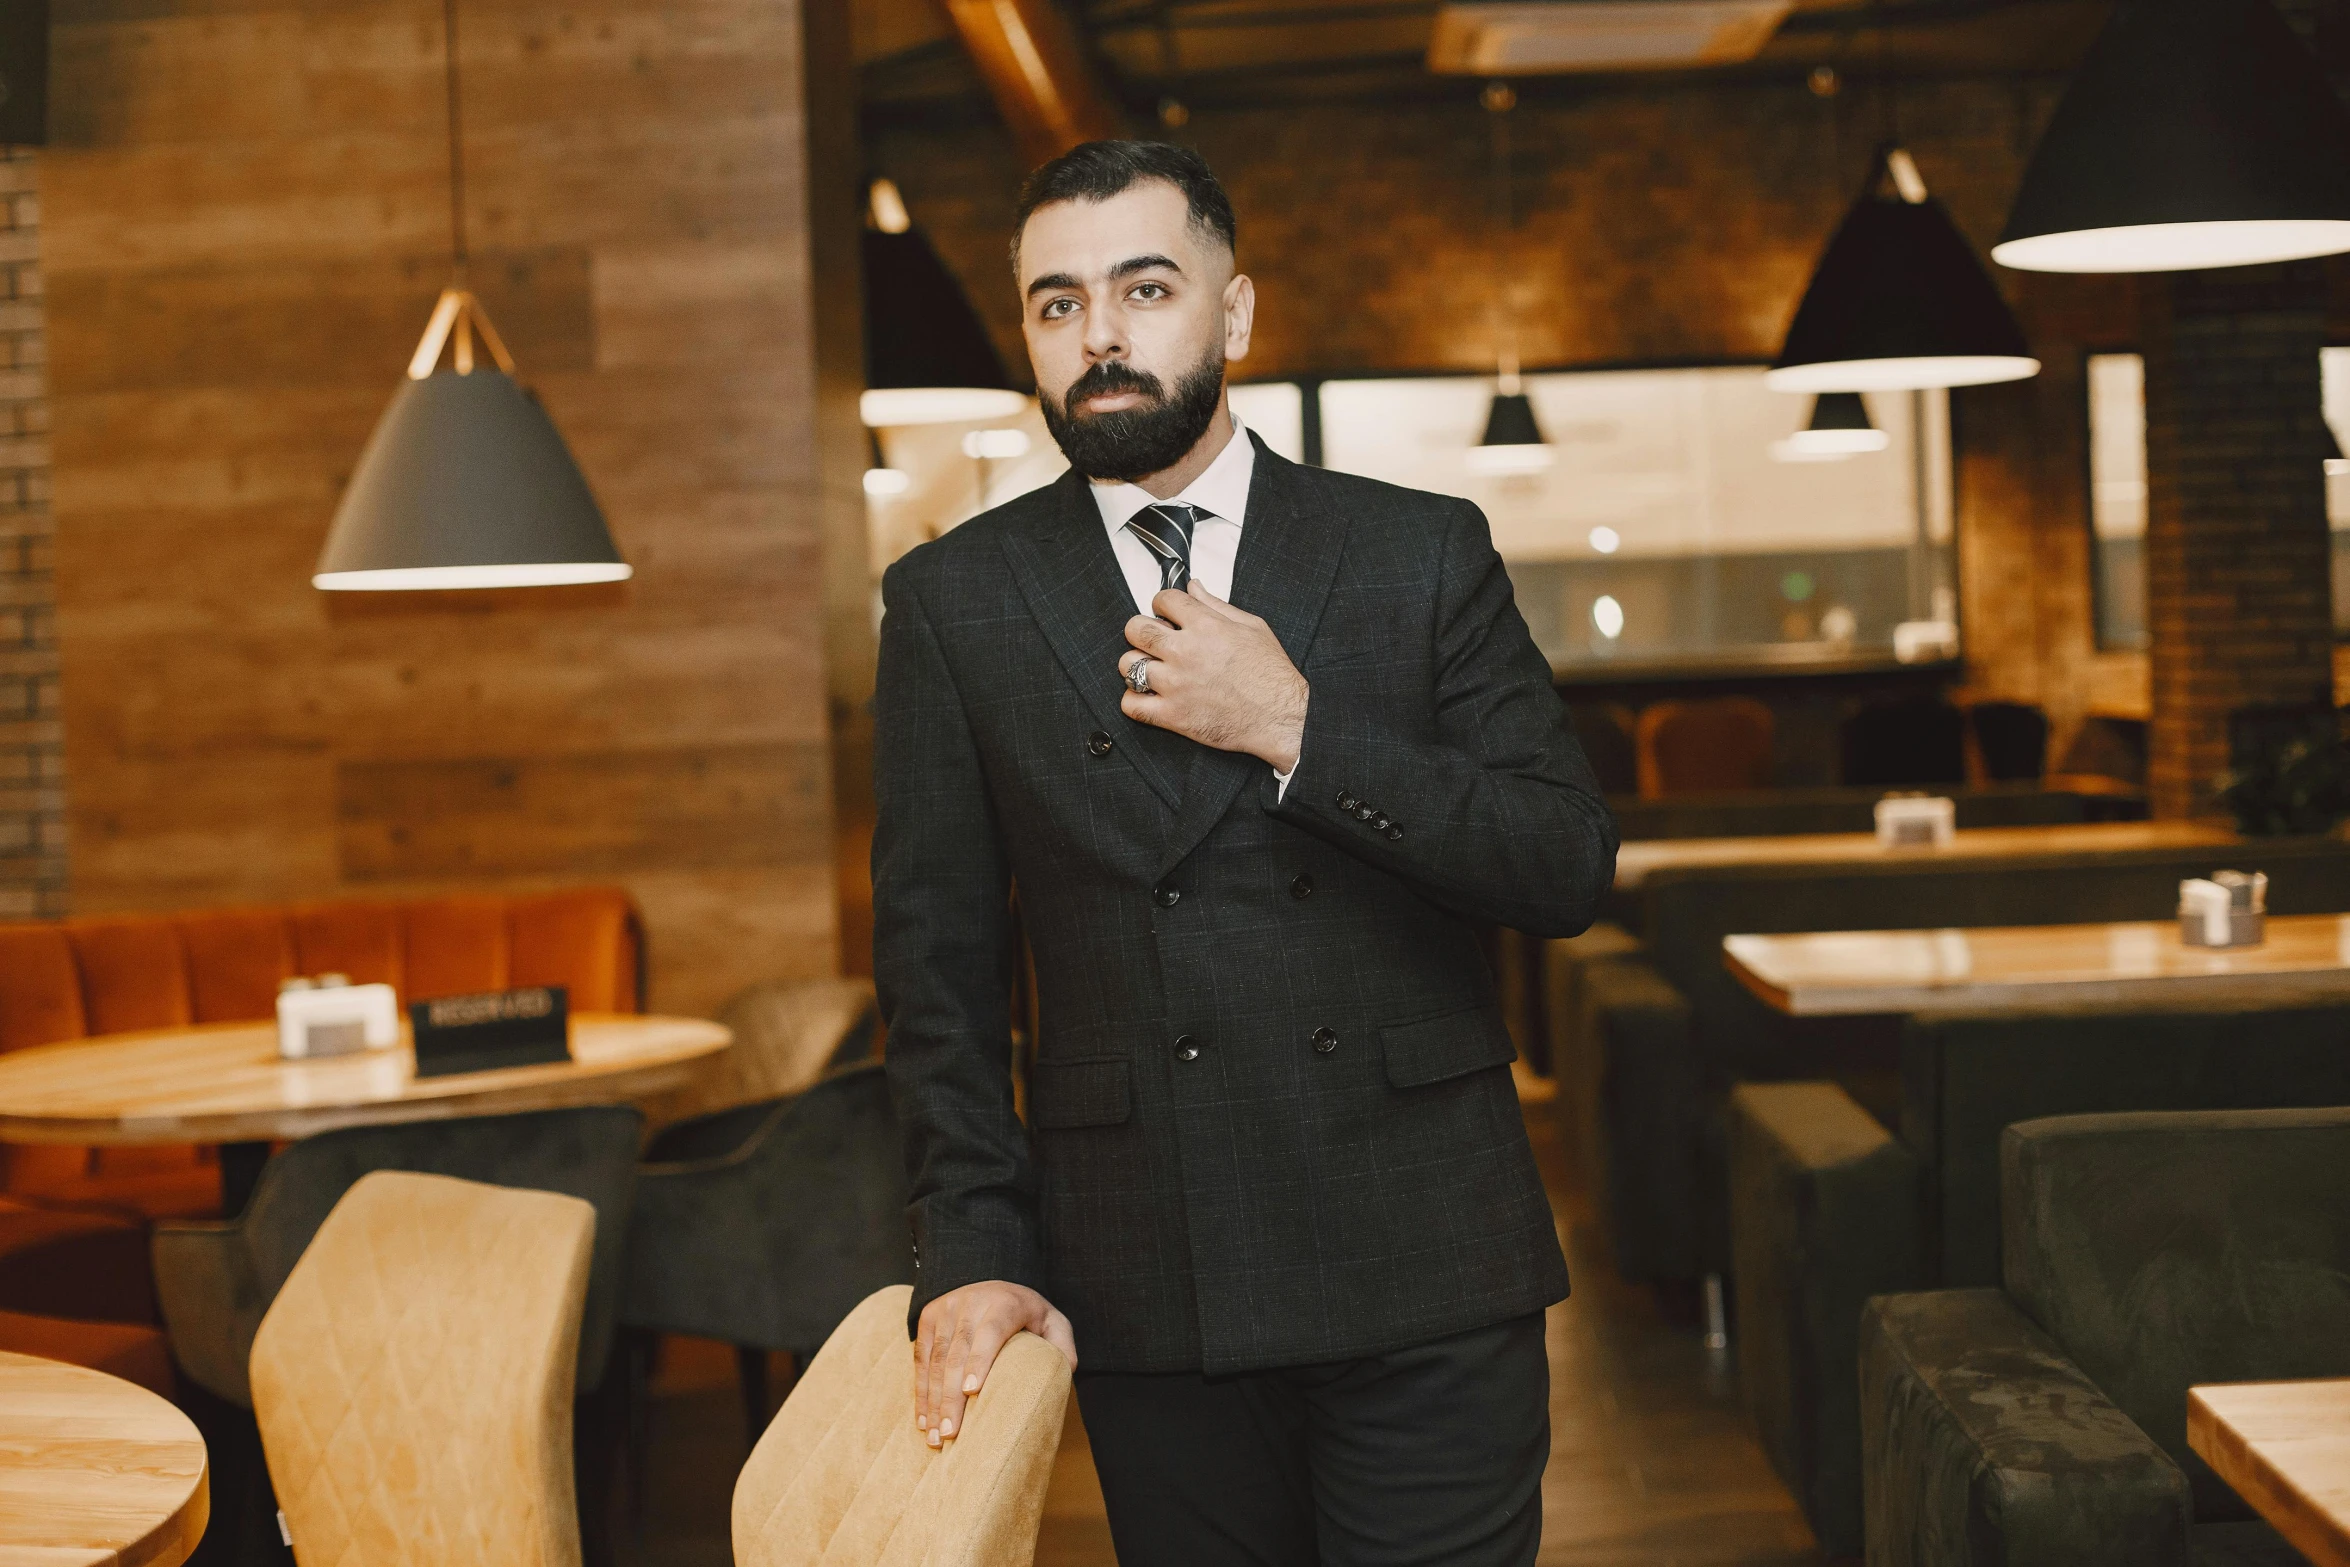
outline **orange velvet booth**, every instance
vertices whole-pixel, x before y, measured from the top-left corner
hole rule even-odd
[[[644,943],[639,915],[627,892],[613,888],[588,888],[522,896],[455,896],[410,902],[342,902],[0,925],[0,1052],[109,1033],[273,1018],[280,981],[296,976],[341,973],[355,983],[389,982],[403,1001],[529,985],[563,985],[575,1012],[638,1012],[644,999]],[[93,1149],[3,1146],[1,1190],[46,1201],[103,1202],[158,1216],[197,1216],[217,1206],[218,1178],[198,1152],[184,1147]]]

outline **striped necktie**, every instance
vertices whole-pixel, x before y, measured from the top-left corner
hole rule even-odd
[[[1135,534],[1160,562],[1163,589],[1186,590],[1190,580],[1190,558],[1193,532],[1198,522],[1210,513],[1184,503],[1170,502],[1147,506],[1130,518],[1125,526]]]

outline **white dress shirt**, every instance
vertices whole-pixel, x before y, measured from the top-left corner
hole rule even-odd
[[[1168,500],[1193,506],[1205,513],[1192,529],[1190,572],[1192,579],[1217,598],[1230,603],[1233,577],[1254,469],[1254,445],[1236,413],[1229,415],[1233,434],[1214,460],[1190,485]],[[1139,614],[1147,616],[1163,581],[1161,560],[1125,524],[1139,512],[1162,500],[1130,482],[1093,480],[1092,493]],[[1278,797],[1284,794],[1291,774],[1277,771]]]

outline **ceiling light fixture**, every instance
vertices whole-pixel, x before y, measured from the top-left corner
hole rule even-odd
[[[1549,469],[1556,455],[1545,440],[1521,377],[1515,313],[1507,297],[1506,266],[1514,247],[1510,244],[1515,228],[1507,116],[1518,100],[1507,82],[1494,81],[1484,87],[1479,101],[1488,112],[1492,200],[1503,241],[1497,249],[1503,261],[1505,280],[1497,285],[1494,300],[1496,334],[1501,343],[1495,394],[1480,441],[1465,456],[1470,472],[1485,476],[1524,476]]]
[[[870,187],[868,223],[862,237],[866,387],[859,402],[862,420],[869,428],[1009,418],[1024,409],[1029,399],[1014,387],[993,342],[961,286],[910,218],[895,183],[879,178]]]
[[[390,591],[562,585],[626,580],[631,573],[579,468],[543,406],[513,378],[514,361],[467,283],[456,2],[444,0],[453,280],[440,295],[402,386],[371,435],[342,498],[312,580],[318,589]],[[476,333],[495,367],[476,364]],[[453,368],[437,369],[445,349]]]
[[[1803,392],[1912,390],[2010,381],[2036,375],[2041,367],[1986,269],[1939,201],[1931,196],[1907,151],[1888,143],[1872,162],[1869,183],[1844,219],[1818,264],[1766,382],[1774,391]]]
[[[2033,155],[1993,259],[2010,268],[2050,272],[2113,273],[2202,269],[2298,259],[2350,251],[2350,117],[2321,67],[2267,0],[2123,0],[2076,72]]]
[[[1772,458],[1784,462],[1841,460],[1888,449],[1890,436],[1874,426],[1862,396],[1856,392],[1826,392],[1815,397],[1811,418],[1804,429],[1770,445]]]

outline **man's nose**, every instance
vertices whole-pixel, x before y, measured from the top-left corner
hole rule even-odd
[[[1097,310],[1089,314],[1083,348],[1089,363],[1123,358],[1128,354],[1127,335],[1124,330],[1123,313],[1115,310]]]

